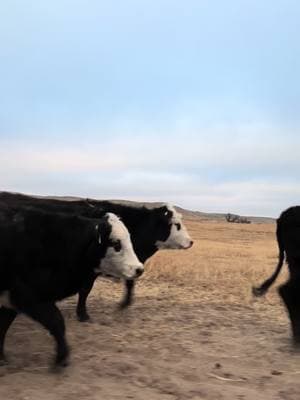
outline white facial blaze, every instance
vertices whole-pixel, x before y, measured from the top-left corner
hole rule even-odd
[[[156,246],[160,249],[186,249],[191,247],[191,238],[185,226],[182,221],[182,215],[176,211],[172,205],[168,204],[166,206],[169,211],[172,212],[172,217],[170,221],[171,226],[170,231],[169,237],[164,241],[157,241]]]
[[[118,251],[112,247],[108,248],[104,258],[101,261],[99,268],[99,272],[119,278],[128,279],[133,279],[137,277],[137,270],[143,270],[144,268],[142,263],[138,259],[134,251],[128,230],[119,218],[115,214],[107,213],[108,217],[108,222],[111,225],[112,229],[110,237],[111,241],[115,242],[120,241],[120,251]]]

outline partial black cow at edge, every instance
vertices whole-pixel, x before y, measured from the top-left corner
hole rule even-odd
[[[23,313],[39,323],[47,329],[56,341],[56,354],[55,365],[66,366],[69,352],[65,336],[65,326],[63,317],[55,303],[78,292],[81,287],[96,273],[128,279],[134,279],[143,272],[143,266],[137,258],[134,252],[128,231],[125,226],[116,215],[109,213],[98,219],[89,219],[79,216],[45,212],[40,210],[23,207],[16,209],[0,204],[0,362],[5,362],[4,343],[6,334],[11,324],[19,313]]]
[[[125,224],[130,234],[135,253],[139,259],[143,264],[160,249],[187,249],[191,247],[193,243],[182,220],[182,216],[177,212],[173,206],[168,204],[152,208],[148,208],[144,206],[138,206],[121,204],[113,201],[103,201],[91,199],[81,200],[72,200],[52,199],[44,197],[34,197],[21,194],[17,194],[5,192],[0,192],[0,201],[4,201],[6,204],[16,206],[25,204],[43,209],[54,211],[62,211],[90,217],[94,217],[105,212],[111,212],[117,214]],[[86,302],[97,275],[96,273],[86,284],[79,292],[79,297],[77,307],[77,316],[79,321],[88,321],[90,317],[87,311]],[[127,280],[124,281],[126,289],[124,298],[120,306],[124,308],[128,306],[132,303],[135,280]]]
[[[288,281],[279,287],[278,291],[286,307],[290,318],[294,344],[300,347],[300,206],[294,206],[284,211],[277,220],[277,226],[276,233],[279,250],[279,259],[277,267],[273,274],[258,287],[253,287],[253,294],[256,296],[261,296],[265,294],[276,279],[279,274],[285,259],[286,258],[290,274]]]

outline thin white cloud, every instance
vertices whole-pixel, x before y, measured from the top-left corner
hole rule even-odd
[[[44,194],[67,194],[111,198],[123,198],[154,201],[171,201],[182,206],[200,210],[226,212],[228,211],[259,215],[278,215],[281,209],[296,203],[300,197],[300,186],[295,183],[300,169],[300,138],[293,132],[284,131],[280,128],[267,125],[242,125],[211,127],[203,131],[196,127],[185,132],[184,126],[175,127],[172,133],[159,134],[141,130],[141,135],[117,133],[100,140],[89,141],[75,139],[62,142],[42,143],[35,141],[26,141],[0,140],[0,176],[2,189]]]
[[[107,176],[103,174],[88,174],[79,176],[73,175],[46,175],[14,177],[8,177],[2,180],[2,189],[40,194],[70,195],[86,197],[125,199],[141,201],[169,201],[181,206],[201,211],[214,212],[234,212],[246,215],[279,216],[280,211],[290,206],[299,203],[300,189],[296,182],[285,183],[266,180],[254,180],[250,181],[244,180],[236,182],[215,183],[196,177],[173,174],[145,173],[114,173]]]
[[[216,167],[225,168],[239,168],[250,171],[260,168],[263,174],[266,169],[275,171],[279,169],[292,170],[300,170],[300,137],[294,130],[289,138],[289,132],[280,127],[253,124],[241,125],[216,127],[196,128],[191,131],[185,131],[183,127],[170,132],[159,133],[148,131],[142,131],[133,135],[127,134],[114,133],[105,139],[97,139],[96,134],[92,140],[85,141],[84,136],[82,139],[68,140],[62,143],[56,142],[46,144],[27,141],[0,141],[0,168],[18,172],[19,168],[29,171],[69,172],[84,171],[114,171],[132,169],[165,170],[173,169],[204,168]]]

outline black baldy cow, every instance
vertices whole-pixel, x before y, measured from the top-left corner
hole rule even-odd
[[[113,212],[120,216],[130,233],[134,249],[140,261],[144,263],[160,249],[189,249],[193,244],[188,232],[182,220],[181,214],[177,212],[173,206],[169,204],[149,208],[145,206],[122,204],[116,201],[101,201],[88,199],[87,202],[93,207],[99,207],[103,210]],[[91,280],[79,293],[79,299],[77,309],[77,313],[79,321],[85,321],[90,319],[86,309],[86,299],[92,288],[94,280]],[[135,280],[125,280],[126,290],[124,298],[121,304],[122,308],[129,306],[132,302]]]
[[[39,198],[20,194],[16,194],[4,192],[0,192],[0,200],[6,204],[11,206],[28,205],[54,212],[60,211],[82,215],[88,217],[97,217],[103,215],[104,212],[111,212],[119,215],[129,231],[135,252],[140,261],[144,263],[160,249],[187,249],[191,247],[193,243],[182,220],[182,216],[178,213],[172,205],[168,204],[153,207],[143,206],[135,203],[129,204],[122,204],[116,201],[100,201],[91,199],[70,201],[66,200],[51,199],[43,197]],[[79,292],[79,298],[77,308],[77,316],[80,321],[86,321],[90,319],[86,308],[86,300],[92,288],[97,275],[95,274]],[[126,292],[120,307],[128,307],[132,302],[135,280],[127,279],[125,282]]]
[[[289,279],[286,283],[279,287],[279,293],[287,309],[290,318],[294,342],[295,344],[300,345],[300,206],[296,206],[288,209],[281,214],[277,221],[277,228],[276,232],[279,249],[279,261],[276,269],[272,275],[262,284],[258,287],[253,288],[253,295],[260,296],[267,292],[269,288],[276,279],[282,267],[285,256],[288,264],[290,275]]]
[[[4,361],[4,342],[7,331],[18,313],[23,313],[41,324],[52,334],[56,342],[56,365],[65,365],[69,352],[65,336],[65,326],[63,317],[54,302],[75,294],[87,280],[99,273],[124,279],[134,279],[143,273],[143,266],[137,258],[134,252],[128,231],[118,217],[113,214],[109,213],[98,219],[89,219],[76,216],[40,211],[35,209],[23,208],[16,209],[0,205],[0,356],[0,360]]]

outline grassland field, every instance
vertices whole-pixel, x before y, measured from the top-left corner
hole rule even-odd
[[[295,352],[291,346],[289,324],[285,310],[277,294],[276,287],[287,278],[286,270],[265,298],[256,299],[252,297],[251,286],[260,282],[270,275],[277,263],[278,251],[275,236],[275,223],[230,224],[220,221],[187,219],[186,223],[195,242],[193,247],[186,251],[161,251],[148,261],[145,273],[136,286],[135,302],[129,310],[120,311],[117,306],[122,296],[122,284],[99,279],[88,301],[89,309],[94,321],[80,325],[75,318],[76,297],[69,299],[59,305],[66,319],[67,335],[72,348],[71,366],[58,375],[48,371],[54,349],[52,340],[40,326],[24,317],[19,317],[8,334],[7,349],[11,364],[0,368],[0,399],[7,400],[95,400],[102,399],[181,400],[185,399],[300,400],[300,354]]]

